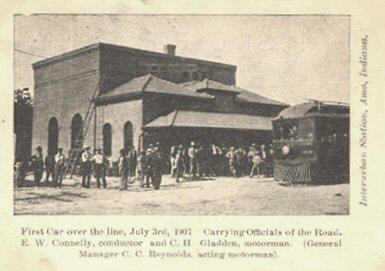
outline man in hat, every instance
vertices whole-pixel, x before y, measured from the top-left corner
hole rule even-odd
[[[274,176],[274,167],[273,163],[274,151],[273,146],[271,143],[268,147],[266,162],[267,170],[267,176],[270,177]]]
[[[183,145],[179,145],[177,149],[175,157],[176,173],[176,182],[179,182],[180,178],[183,177],[184,168],[185,164],[184,157],[184,150]]]
[[[91,165],[92,155],[90,152],[90,148],[91,147],[87,146],[83,149],[83,152],[81,158],[82,178],[82,187],[89,188],[90,188],[91,172]]]
[[[48,186],[49,178],[51,175],[53,182],[55,178],[54,174],[55,170],[55,156],[52,154],[47,154],[47,155],[44,162],[45,164],[46,173],[45,182]]]
[[[135,178],[136,169],[137,163],[137,153],[134,146],[131,146],[128,151],[127,156],[127,157],[129,160],[129,175],[131,179]]]
[[[61,187],[65,168],[66,158],[63,153],[63,149],[62,148],[58,148],[58,152],[55,156],[55,172],[54,185],[55,187],[59,186],[60,189]]]
[[[237,175],[238,177],[243,176],[243,175],[245,172],[245,165],[247,165],[246,151],[240,146],[235,150],[236,161],[237,169]],[[246,163],[245,161],[246,158]]]
[[[127,186],[129,171],[129,162],[125,154],[125,150],[123,149],[120,150],[120,155],[118,161],[118,166],[119,174],[121,177],[120,186],[120,191],[127,190]]]
[[[221,148],[217,145],[215,144],[211,144],[212,158],[212,162],[213,176],[217,176],[220,175],[220,167],[222,152]]]
[[[146,152],[145,150],[141,150],[138,157],[137,162],[137,173],[140,186],[141,187],[143,188],[144,186],[145,175],[146,167],[145,169],[146,164],[145,159],[146,161]]]
[[[188,150],[189,166],[189,177],[190,181],[193,175],[194,178],[196,175],[196,155],[197,151],[195,146],[195,142],[191,142]]]
[[[256,150],[253,157],[252,156],[252,161],[253,165],[250,173],[250,177],[251,179],[254,175],[255,170],[257,170],[257,177],[260,177],[260,166],[262,162],[262,158],[261,158],[258,150]]]
[[[177,167],[176,162],[177,146],[176,145],[172,145],[170,149],[169,159],[170,165],[170,173],[171,177],[174,177],[176,175],[176,171]]]
[[[234,177],[238,177],[237,172],[237,165],[236,156],[235,147],[231,146],[228,153],[226,154],[226,158],[228,158],[229,163],[230,171],[233,176]]]
[[[150,186],[150,178],[151,180],[151,184],[153,181],[153,150],[152,148],[148,148],[146,151],[143,161],[144,165],[143,164],[145,179],[145,184],[148,189]]]
[[[107,188],[106,175],[107,159],[103,154],[100,148],[99,148],[95,150],[96,152],[94,156],[93,157],[94,167],[97,185],[98,188],[101,188],[101,184],[100,179],[102,179],[103,184],[103,188]]]
[[[260,163],[260,167],[261,173],[263,176],[267,176],[267,151],[265,145],[262,144],[260,148],[260,155],[262,162]]]
[[[26,173],[27,166],[25,161],[20,160],[16,160],[15,163],[14,167],[15,173],[14,178],[14,187],[16,188],[24,184],[25,177]]]
[[[159,145],[155,145],[154,150],[152,156],[153,177],[152,182],[153,187],[155,190],[159,190],[162,179],[163,171],[164,169],[163,158],[161,154]]]
[[[38,187],[40,186],[40,182],[42,178],[44,170],[44,163],[42,151],[42,147],[40,146],[39,145],[36,149],[37,152],[33,155],[32,156],[30,160],[31,160],[31,166],[34,173],[34,178],[35,186]]]
[[[257,147],[256,143],[252,143],[247,154],[248,162],[248,171],[250,172],[253,166],[253,164],[252,160],[255,155],[257,151]]]

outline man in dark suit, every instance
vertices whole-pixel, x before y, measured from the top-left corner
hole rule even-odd
[[[159,146],[155,146],[152,155],[152,159],[151,159],[153,170],[153,182],[152,182],[154,190],[159,190],[161,184],[164,167],[164,163],[163,158],[160,151],[160,147]]]
[[[37,152],[31,157],[31,166],[34,173],[34,178],[35,186],[38,187],[40,186],[40,182],[42,178],[44,170],[44,161],[42,151],[42,147],[38,146],[36,149]]]

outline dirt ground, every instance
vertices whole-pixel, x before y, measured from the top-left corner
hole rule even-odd
[[[119,191],[119,177],[108,177],[108,189],[98,189],[93,178],[91,189],[80,188],[80,176],[70,180],[64,180],[62,189],[51,187],[43,187],[36,188],[32,186],[32,181],[27,181],[27,187],[15,188],[14,197],[14,213],[18,215],[30,214],[49,215],[71,215],[84,214],[95,215],[99,214],[132,215],[345,215],[349,213],[349,184],[309,186],[282,186],[270,178],[252,178],[244,177],[236,179],[228,177],[220,177],[214,180],[200,180],[184,181],[177,183],[169,176],[164,176],[160,190],[154,190],[150,188],[141,188],[137,181],[130,185],[128,191]]]

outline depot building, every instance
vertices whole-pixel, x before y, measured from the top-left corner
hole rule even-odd
[[[128,149],[133,146],[137,151],[146,148],[150,143],[159,142],[164,150],[168,150],[171,145],[182,144],[186,145],[191,141],[239,146],[247,146],[254,142],[258,144],[267,144],[271,142],[272,134],[272,119],[288,105],[236,86],[236,66],[227,64],[178,56],[174,45],[166,45],[164,53],[153,52],[108,44],[98,43],[43,60],[33,64],[35,86],[32,147],[42,146],[45,152],[56,153],[58,147],[63,148],[65,153],[74,147],[77,138],[81,138],[84,145],[102,148],[105,154],[113,158],[118,157],[120,148]]]

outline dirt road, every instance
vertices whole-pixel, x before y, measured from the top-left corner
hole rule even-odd
[[[119,178],[113,177],[108,178],[108,189],[97,189],[94,179],[91,189],[80,188],[80,177],[70,180],[65,180],[63,188],[59,189],[51,187],[28,187],[16,188],[14,194],[15,205],[14,214],[65,215],[90,214],[143,215],[345,215],[349,213],[349,184],[313,186],[299,186],[283,187],[271,179],[261,178],[252,178],[244,177],[237,179],[226,177],[221,177],[214,180],[205,180],[185,181],[177,183],[168,176],[164,176],[161,190],[156,191],[150,188],[141,188],[137,182],[130,185],[129,191],[118,191]]]

